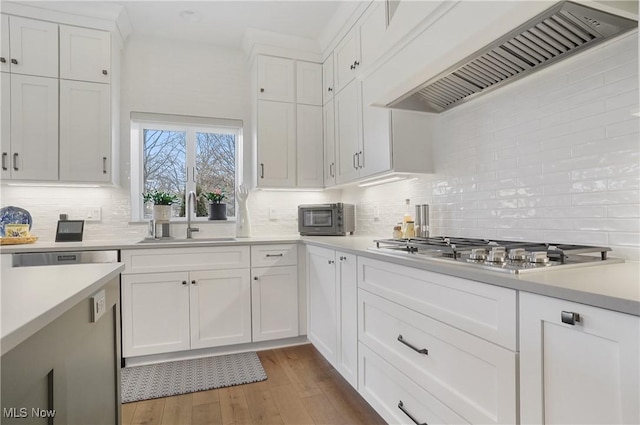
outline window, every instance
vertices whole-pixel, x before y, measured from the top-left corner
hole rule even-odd
[[[223,202],[227,204],[227,217],[235,217],[235,189],[241,161],[240,155],[242,142],[242,121],[132,113],[132,138],[131,157],[132,171],[131,176],[132,216],[134,220],[151,218],[152,212],[151,205],[143,204],[142,193],[153,190],[165,191],[176,196],[179,200],[173,206],[172,217],[185,217],[186,205],[184,195],[190,191],[195,191],[198,199],[195,211],[197,217],[208,217],[208,201],[201,195],[221,188],[225,196]]]

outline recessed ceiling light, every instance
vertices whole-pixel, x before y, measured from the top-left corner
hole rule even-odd
[[[184,20],[188,22],[196,22],[200,21],[201,18],[198,12],[191,10],[182,10],[180,13],[180,17]]]

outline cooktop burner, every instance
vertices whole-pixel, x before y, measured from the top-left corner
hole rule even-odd
[[[593,246],[485,239],[480,239],[453,237],[430,237],[428,238],[393,239],[380,239],[374,241],[376,246],[368,249],[376,251],[413,256],[427,260],[451,262],[461,265],[511,273],[519,273],[546,270],[550,267],[563,267],[624,262],[619,259],[608,259],[607,254],[612,248]]]

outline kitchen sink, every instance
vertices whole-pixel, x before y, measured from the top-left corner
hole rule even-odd
[[[164,244],[187,243],[199,243],[222,242],[227,242],[236,241],[236,238],[230,237],[218,237],[216,238],[193,238],[189,239],[185,238],[172,238],[150,239],[144,239],[138,242],[138,244],[144,244],[159,243]]]

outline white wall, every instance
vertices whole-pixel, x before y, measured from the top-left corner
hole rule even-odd
[[[432,234],[443,235],[592,244],[612,246],[617,255],[638,260],[640,256],[640,145],[638,111],[638,34],[635,32],[604,46],[597,47],[440,115],[433,149],[435,174],[410,181],[369,188],[344,190],[343,201],[357,203],[357,228],[359,233],[391,236],[393,224],[403,219],[405,198],[410,198],[413,203],[430,203]],[[376,221],[373,216],[374,205],[379,207],[380,219]]]

